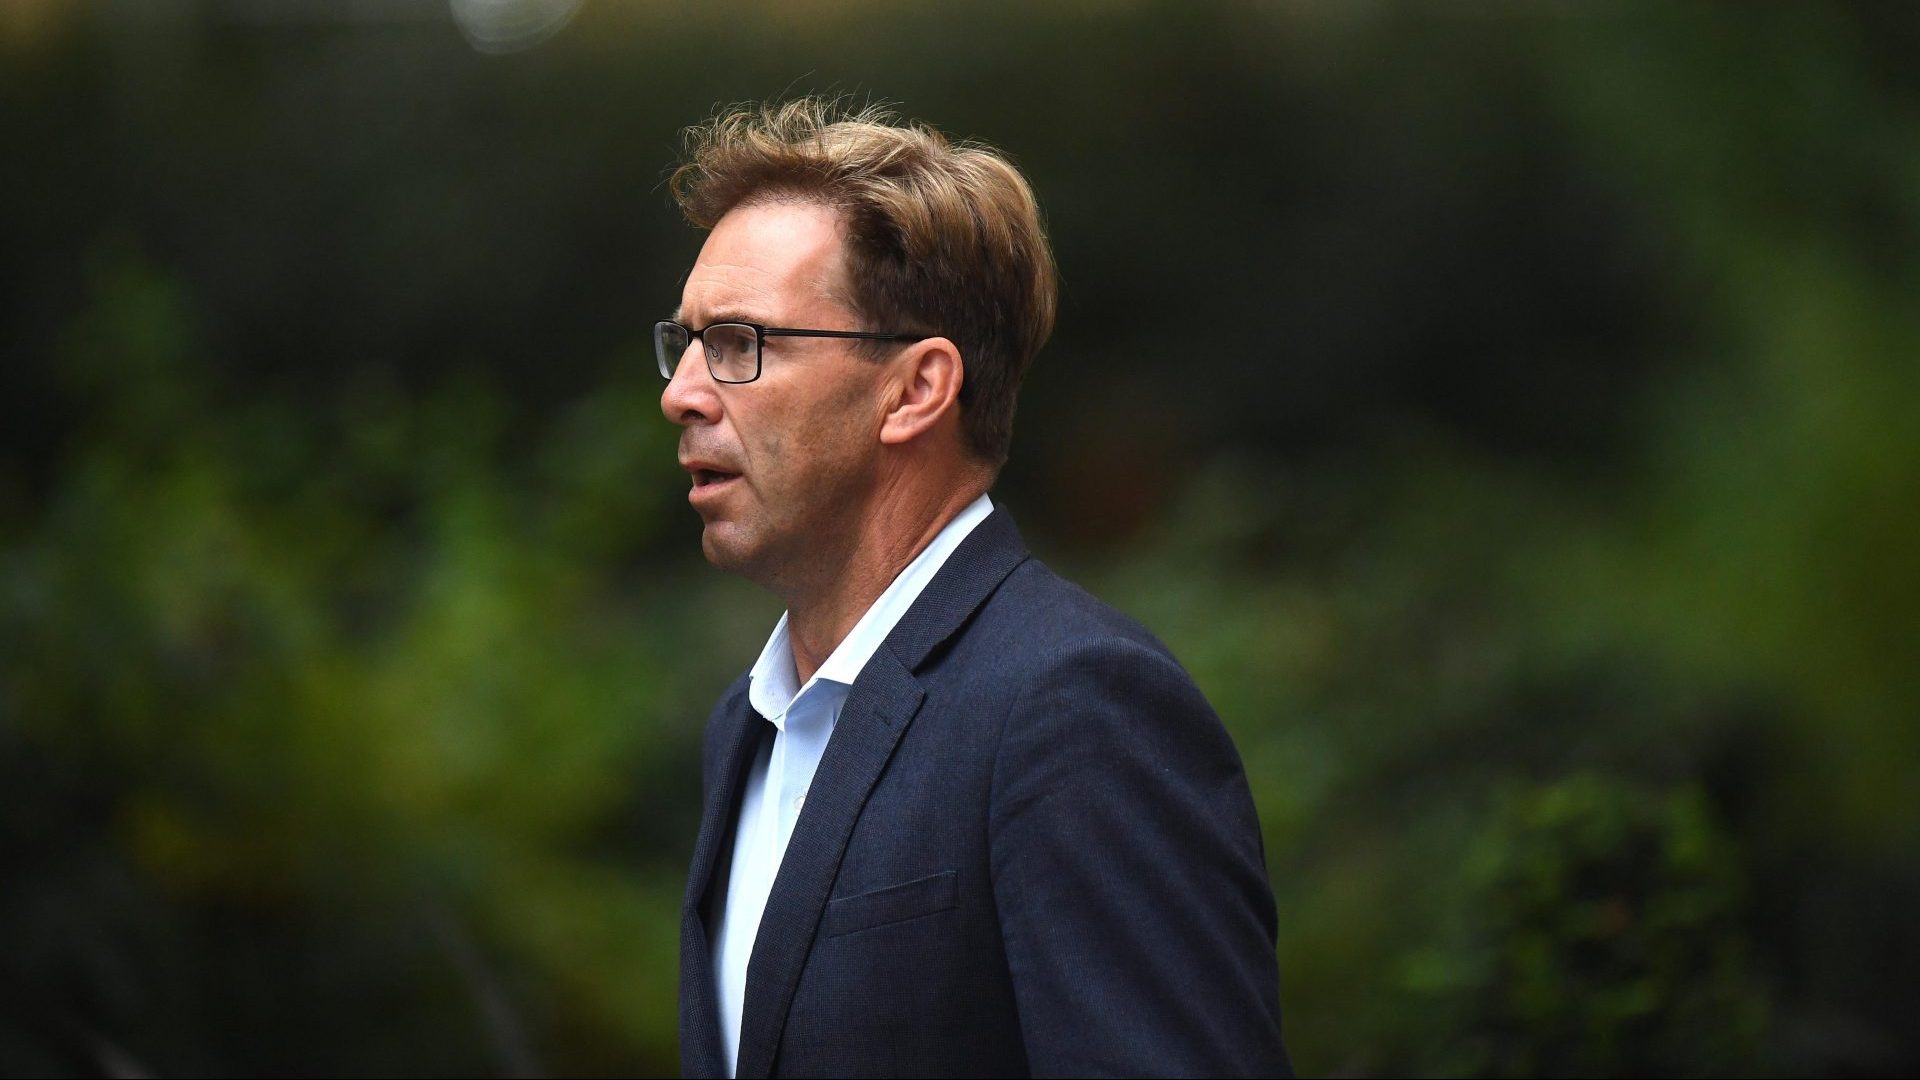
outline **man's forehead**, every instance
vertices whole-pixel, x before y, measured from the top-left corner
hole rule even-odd
[[[753,203],[736,208],[716,223],[688,275],[677,316],[689,316],[708,322],[737,318],[755,322],[780,317],[782,310],[833,302],[842,290],[844,249],[837,213],[817,204],[789,201]]]

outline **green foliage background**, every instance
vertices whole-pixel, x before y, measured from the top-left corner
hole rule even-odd
[[[476,54],[434,5],[360,7],[36,2],[0,16],[4,325],[0,340],[0,1073],[580,1074],[673,1072],[678,902],[696,814],[698,731],[712,697],[753,657],[778,605],[702,565],[644,337],[698,246],[662,193],[677,130],[727,101],[841,89],[1007,148],[1035,178],[1064,270],[1061,329],[1028,382],[1014,457],[998,489],[1041,555],[1156,629],[1186,662],[1234,732],[1255,788],[1277,897],[1288,1044],[1305,1073],[1474,1075],[1900,1073],[1916,1066],[1920,766],[1920,427],[1920,19],[1899,6],[1482,9],[1171,3],[930,6],[592,3],[552,41],[510,56]]]

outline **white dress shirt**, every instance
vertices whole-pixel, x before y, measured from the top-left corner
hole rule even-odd
[[[750,673],[749,702],[775,729],[774,739],[757,754],[746,779],[720,923],[713,935],[713,959],[727,1072],[733,1077],[737,1063],[748,963],[767,900],[807,792],[852,683],[881,644],[960,543],[993,509],[984,493],[953,518],[880,595],[805,685],[796,687],[798,678],[788,634],[788,614],[782,615]]]

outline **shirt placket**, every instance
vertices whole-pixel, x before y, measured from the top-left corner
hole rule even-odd
[[[786,843],[796,823],[824,748],[824,743],[830,726],[827,706],[830,695],[817,689],[802,696],[788,712],[784,738],[791,744],[781,763],[781,781],[779,811],[782,846]]]

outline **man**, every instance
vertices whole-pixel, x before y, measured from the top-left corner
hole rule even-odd
[[[1052,329],[1054,266],[1028,183],[1000,156],[870,110],[846,118],[812,99],[725,116],[694,130],[672,189],[692,223],[709,231],[673,319],[655,326],[665,414],[676,426],[709,561],[772,589],[788,606],[753,668],[725,693],[707,724],[703,754],[705,805],[683,911],[681,1045],[687,1075],[1283,1075],[1272,904],[1255,815],[1239,759],[1217,718],[1182,669],[1148,632],[1044,568],[986,494],[1007,454],[1018,383]]]

